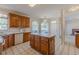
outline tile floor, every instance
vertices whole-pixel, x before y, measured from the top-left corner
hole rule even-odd
[[[2,55],[39,55],[41,54],[30,47],[29,42],[25,42],[27,43],[23,43],[9,48],[2,52]]]
[[[9,48],[2,52],[2,55],[42,55],[40,53],[30,47],[30,43],[29,45],[30,42],[25,42],[27,43],[23,43]],[[68,42],[66,42],[63,44],[61,44],[61,39],[55,39],[55,55],[79,55],[79,48],[75,48],[77,47],[75,45]],[[68,38],[65,39],[69,40],[67,39],[71,40],[69,36]],[[73,37],[72,40],[74,39]]]

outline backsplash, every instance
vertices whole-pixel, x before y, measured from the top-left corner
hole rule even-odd
[[[30,32],[30,28],[19,28],[21,29],[17,28],[10,28],[9,30],[1,31],[0,30],[0,34],[9,34],[18,33],[29,32]]]

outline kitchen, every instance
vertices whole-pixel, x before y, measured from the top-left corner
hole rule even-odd
[[[30,25],[31,25],[30,17],[20,12],[15,11],[7,9],[5,10],[4,8],[1,8],[1,12],[4,12],[1,14],[1,21],[3,21],[3,23],[1,22],[1,25],[2,27],[1,27],[1,34],[0,35],[1,38],[0,38],[0,41],[2,44],[0,45],[0,51],[2,52],[2,51],[5,51],[8,50],[9,48],[17,46],[23,43],[25,43],[30,41],[30,44],[32,48],[35,49],[37,51],[37,50],[40,50],[38,52],[43,54],[54,54],[55,51],[55,48],[53,48],[54,47],[54,35],[50,34],[48,32],[44,32],[45,33],[37,34],[37,33],[33,33],[33,34],[31,34],[31,26]],[[32,35],[33,35],[35,38],[37,35],[39,35],[41,39],[42,37],[46,37],[44,39],[48,41],[41,40],[41,43],[39,43],[39,41],[40,39],[38,37],[33,39],[32,41]],[[35,45],[35,47],[32,47],[33,45]],[[46,33],[46,35],[43,35],[43,34]],[[46,28],[45,29],[43,29],[45,31]],[[47,29],[46,31],[48,31]],[[38,40],[36,40],[38,38]],[[53,41],[51,42],[51,40]],[[39,43],[39,45],[37,45]],[[53,46],[51,46],[53,44]],[[5,20],[7,20],[5,21]],[[34,39],[36,39],[34,40]],[[3,19],[4,19],[4,20]],[[45,21],[46,22],[46,21]],[[35,35],[35,36],[34,35]],[[36,40],[36,41],[35,41]],[[37,42],[38,42],[38,43]],[[45,42],[45,43],[44,42]],[[44,44],[43,44],[44,43]],[[41,44],[42,44],[42,45]],[[45,49],[46,48],[46,49]]]
[[[18,4],[2,4],[4,5],[0,5],[0,51],[2,55],[73,55],[71,54],[75,55],[75,54],[79,55],[79,36],[78,32],[79,28],[79,20],[78,22],[79,16],[78,18],[79,14],[79,13],[77,9],[79,9],[79,7],[75,5],[71,5],[65,4],[66,5],[59,4],[61,5],[57,4],[56,5],[54,4],[34,4],[36,5],[25,4],[21,5],[23,4],[16,5]],[[74,11],[71,9],[75,9]]]

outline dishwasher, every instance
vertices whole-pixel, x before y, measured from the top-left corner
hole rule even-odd
[[[15,36],[15,45],[22,43],[23,43],[23,33],[16,33]]]

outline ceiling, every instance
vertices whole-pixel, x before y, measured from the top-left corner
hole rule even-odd
[[[12,10],[21,12],[28,15],[28,16],[33,17],[40,17],[38,18],[45,17],[50,17],[48,18],[53,17],[60,17],[61,8],[62,9],[66,10],[65,9],[67,10],[73,6],[77,6],[76,5],[66,4],[37,4],[36,6],[32,7],[28,6],[28,4],[3,4],[1,5],[0,6],[1,7],[2,7]]]

